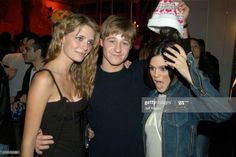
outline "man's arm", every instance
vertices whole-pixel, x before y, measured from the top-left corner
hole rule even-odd
[[[36,140],[35,146],[35,150],[37,154],[43,154],[43,150],[45,150],[49,149],[51,144],[54,144],[53,137],[54,136],[48,135],[43,135],[43,133],[41,129],[40,129],[37,135]]]

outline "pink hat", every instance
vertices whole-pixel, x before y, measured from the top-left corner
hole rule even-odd
[[[157,33],[159,33],[160,29],[160,27],[170,27],[175,28],[179,32],[182,37],[183,35],[183,28],[184,22],[183,17],[181,13],[178,9],[177,6],[178,2],[175,2],[175,0],[160,0],[160,1],[152,16],[149,20],[147,25],[149,29]]]

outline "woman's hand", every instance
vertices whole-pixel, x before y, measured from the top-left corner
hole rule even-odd
[[[167,65],[169,65],[171,67],[176,69],[190,84],[193,84],[191,76],[187,62],[187,58],[186,54],[184,50],[180,45],[176,44],[174,46],[179,50],[177,51],[169,47],[166,49],[172,54],[168,54],[166,51],[164,54],[167,58],[171,60],[172,62],[166,60]]]
[[[186,3],[181,0],[176,0],[176,2],[178,2],[177,6],[180,12],[182,13],[183,17],[184,20],[187,21],[189,15],[190,9],[186,4]]]

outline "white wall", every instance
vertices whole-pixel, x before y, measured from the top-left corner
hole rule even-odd
[[[230,86],[232,67],[232,63],[234,50],[234,46],[236,34],[236,0],[186,0],[186,3],[190,6],[189,27],[190,35],[193,37],[200,38],[204,39],[206,43],[206,50],[209,51],[219,59],[220,66],[221,86],[220,90],[223,95],[227,97]]]

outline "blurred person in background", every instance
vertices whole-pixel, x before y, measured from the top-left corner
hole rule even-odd
[[[7,157],[9,153],[10,152],[6,152],[10,150],[10,144],[12,143],[13,137],[13,128],[11,118],[10,102],[9,89],[8,78],[3,66],[1,62],[0,63],[0,156],[3,157]]]

